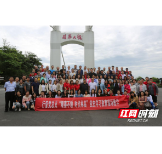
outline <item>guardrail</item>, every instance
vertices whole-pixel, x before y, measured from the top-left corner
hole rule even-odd
[[[4,77],[0,77],[0,81],[3,81],[4,79]]]

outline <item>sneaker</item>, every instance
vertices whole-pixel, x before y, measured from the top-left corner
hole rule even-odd
[[[28,107],[28,112],[30,110]]]
[[[21,111],[21,108],[19,108],[19,111]]]
[[[17,111],[17,108],[15,108],[15,111]]]

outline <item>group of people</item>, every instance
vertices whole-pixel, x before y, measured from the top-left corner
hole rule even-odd
[[[8,82],[5,82],[4,88],[6,92],[5,95],[5,110],[7,113],[8,109],[17,111],[21,111],[22,108],[30,110],[35,108],[35,101],[37,97],[44,98],[61,98],[84,97],[96,97],[115,96],[119,96],[126,95],[130,108],[135,108],[144,109],[149,106],[148,101],[150,104],[150,108],[154,108],[157,109],[157,102],[158,88],[155,82],[153,82],[152,78],[146,77],[145,80],[143,78],[137,81],[132,74],[133,73],[126,68],[124,71],[122,66],[120,70],[119,70],[113,66],[108,68],[107,73],[105,67],[101,70],[100,66],[96,71],[96,68],[87,68],[85,65],[83,71],[81,65],[78,69],[76,64],[72,70],[69,65],[66,69],[63,64],[60,70],[58,66],[55,71],[53,64],[50,70],[48,65],[45,69],[42,65],[39,69],[36,65],[28,77],[22,75],[22,78],[16,77],[17,78],[10,77]],[[10,109],[9,106],[9,100],[10,102]]]

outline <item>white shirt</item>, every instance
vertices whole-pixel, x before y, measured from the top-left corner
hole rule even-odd
[[[45,89],[45,85],[42,85],[42,91],[47,91]]]
[[[66,74],[68,70],[69,72],[70,74],[71,72],[71,68],[70,71],[68,68],[66,72]]]
[[[153,102],[152,96],[150,94],[147,98],[147,101],[152,102]]]
[[[49,90],[53,91],[52,90],[52,84],[47,85],[49,86]]]
[[[84,83],[83,82],[83,79],[80,79],[80,84]]]
[[[88,73],[88,72],[87,68],[86,70],[83,70],[83,75],[85,71],[86,72]]]
[[[76,83],[76,80],[74,79],[70,79],[73,80],[73,83]]]
[[[75,71],[73,74],[71,71],[70,76],[73,77],[71,76],[76,75]]]
[[[90,89],[89,93],[90,92],[91,92],[92,89],[96,90],[97,83],[95,82],[91,82],[89,83]]]
[[[135,85],[131,86],[130,84],[131,91],[134,91],[136,95],[136,86]]]
[[[104,85],[105,81],[104,79],[103,79],[101,79],[101,83],[103,83]]]
[[[96,97],[96,94],[92,94],[91,98],[92,97]]]
[[[126,75],[125,74],[121,74],[122,78],[123,80]]]
[[[54,90],[57,91],[57,85],[53,84],[55,85],[52,85],[52,90],[54,93]]]

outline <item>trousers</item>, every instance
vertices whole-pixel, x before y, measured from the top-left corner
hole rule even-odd
[[[12,110],[13,103],[15,96],[15,91],[11,92],[6,92],[5,95],[5,111],[8,111],[9,105],[9,101],[10,103],[10,110]]]

